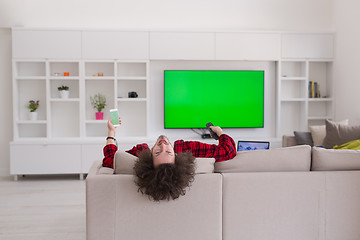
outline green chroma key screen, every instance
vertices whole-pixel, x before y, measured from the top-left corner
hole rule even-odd
[[[227,128],[262,128],[264,125],[264,71],[231,71],[199,70],[164,70],[164,128],[206,128],[205,124],[211,122],[216,126]]]

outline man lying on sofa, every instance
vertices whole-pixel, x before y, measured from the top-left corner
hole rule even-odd
[[[186,193],[185,188],[190,187],[191,183],[194,179],[195,171],[195,165],[194,163],[195,157],[208,158],[215,158],[216,162],[232,159],[236,156],[236,148],[234,140],[230,136],[226,135],[220,127],[211,126],[211,128],[219,137],[219,141],[218,145],[212,144],[207,144],[195,141],[176,140],[173,147],[167,137],[162,135],[158,137],[157,141],[151,149],[145,143],[136,145],[131,149],[126,152],[138,157],[134,167],[135,175],[137,176],[136,183],[141,193],[147,195],[155,201],[175,199]],[[103,167],[114,168],[113,162],[117,147],[115,144],[116,127],[109,120],[107,124],[108,130],[108,135],[106,145],[103,150],[104,154]]]

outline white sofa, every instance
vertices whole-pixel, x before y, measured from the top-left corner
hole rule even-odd
[[[230,240],[235,239],[298,240],[339,240],[360,238],[360,172],[357,167],[351,171],[311,171],[311,157],[315,150],[308,146],[297,146],[278,149],[253,151],[240,153],[233,159],[222,163],[215,163],[215,172],[209,167],[214,165],[212,159],[197,159],[199,170],[191,187],[184,196],[172,201],[153,202],[137,191],[132,173],[132,155],[116,157],[115,173],[101,167],[101,160],[94,163],[86,179],[87,227],[87,240],[139,239],[174,240],[179,239]],[[320,151],[317,155],[318,160],[327,154]],[[359,166],[360,166],[360,157],[356,158]],[[353,157],[344,161],[352,161]],[[340,163],[339,170],[343,170]]]

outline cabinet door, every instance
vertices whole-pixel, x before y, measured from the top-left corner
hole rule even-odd
[[[103,144],[86,144],[82,145],[81,150],[82,148],[82,164],[81,162],[82,173],[88,173],[89,170],[94,161],[102,161],[104,157],[103,153],[103,149],[105,145],[105,143]]]
[[[317,58],[322,59],[326,59],[333,58],[333,34],[282,34],[282,58],[306,58],[315,59]]]
[[[12,34],[13,52],[13,58],[33,59],[38,58],[70,59],[77,59],[81,58],[81,31],[65,31],[25,30],[13,30]]]
[[[88,59],[126,59],[130,60],[135,59],[143,59],[145,60],[149,58],[149,32],[126,32],[104,31],[83,31],[83,58]]]
[[[179,33],[151,32],[150,35],[150,59],[160,59],[183,60],[215,60],[215,33]]]
[[[80,145],[54,144],[55,145],[37,144],[10,144],[10,170],[11,174],[52,174],[75,173],[80,173],[81,167],[81,149]]]
[[[280,57],[280,34],[276,33],[216,33],[216,59],[221,60],[278,60]]]

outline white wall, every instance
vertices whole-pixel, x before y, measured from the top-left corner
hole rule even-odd
[[[1,105],[0,124],[0,154],[0,175],[9,175],[9,142],[12,138],[12,123],[13,119],[12,114],[12,97],[11,64],[11,33],[10,29],[0,29],[0,101]]]
[[[357,0],[334,0],[334,25],[337,33],[335,54],[334,71],[334,77],[336,81],[336,106],[336,120],[349,119],[351,125],[360,125],[360,105],[359,107],[360,82],[360,27],[355,26],[360,20],[359,10],[360,8],[360,2]]]
[[[12,139],[12,111],[11,102],[12,98],[11,77],[11,32],[9,28],[13,26],[59,28],[85,28],[151,30],[191,30],[208,31],[257,30],[308,31],[333,31],[332,16],[332,0],[241,0],[184,0],[180,1],[154,0],[74,0],[0,0],[0,97],[2,105],[2,112],[0,120],[0,150],[1,154],[0,161],[0,175],[7,175],[9,171],[9,143]],[[346,17],[345,8],[340,17]],[[337,4],[341,5],[340,0],[334,0]],[[161,130],[155,129],[154,135]]]
[[[0,5],[0,27],[8,27],[16,25],[21,25],[33,27],[66,27],[117,28],[132,29],[136,28],[145,29],[214,29],[227,30],[240,29],[263,30],[331,30],[332,0],[240,0],[183,0],[179,1],[163,0],[66,0],[1,0]]]

